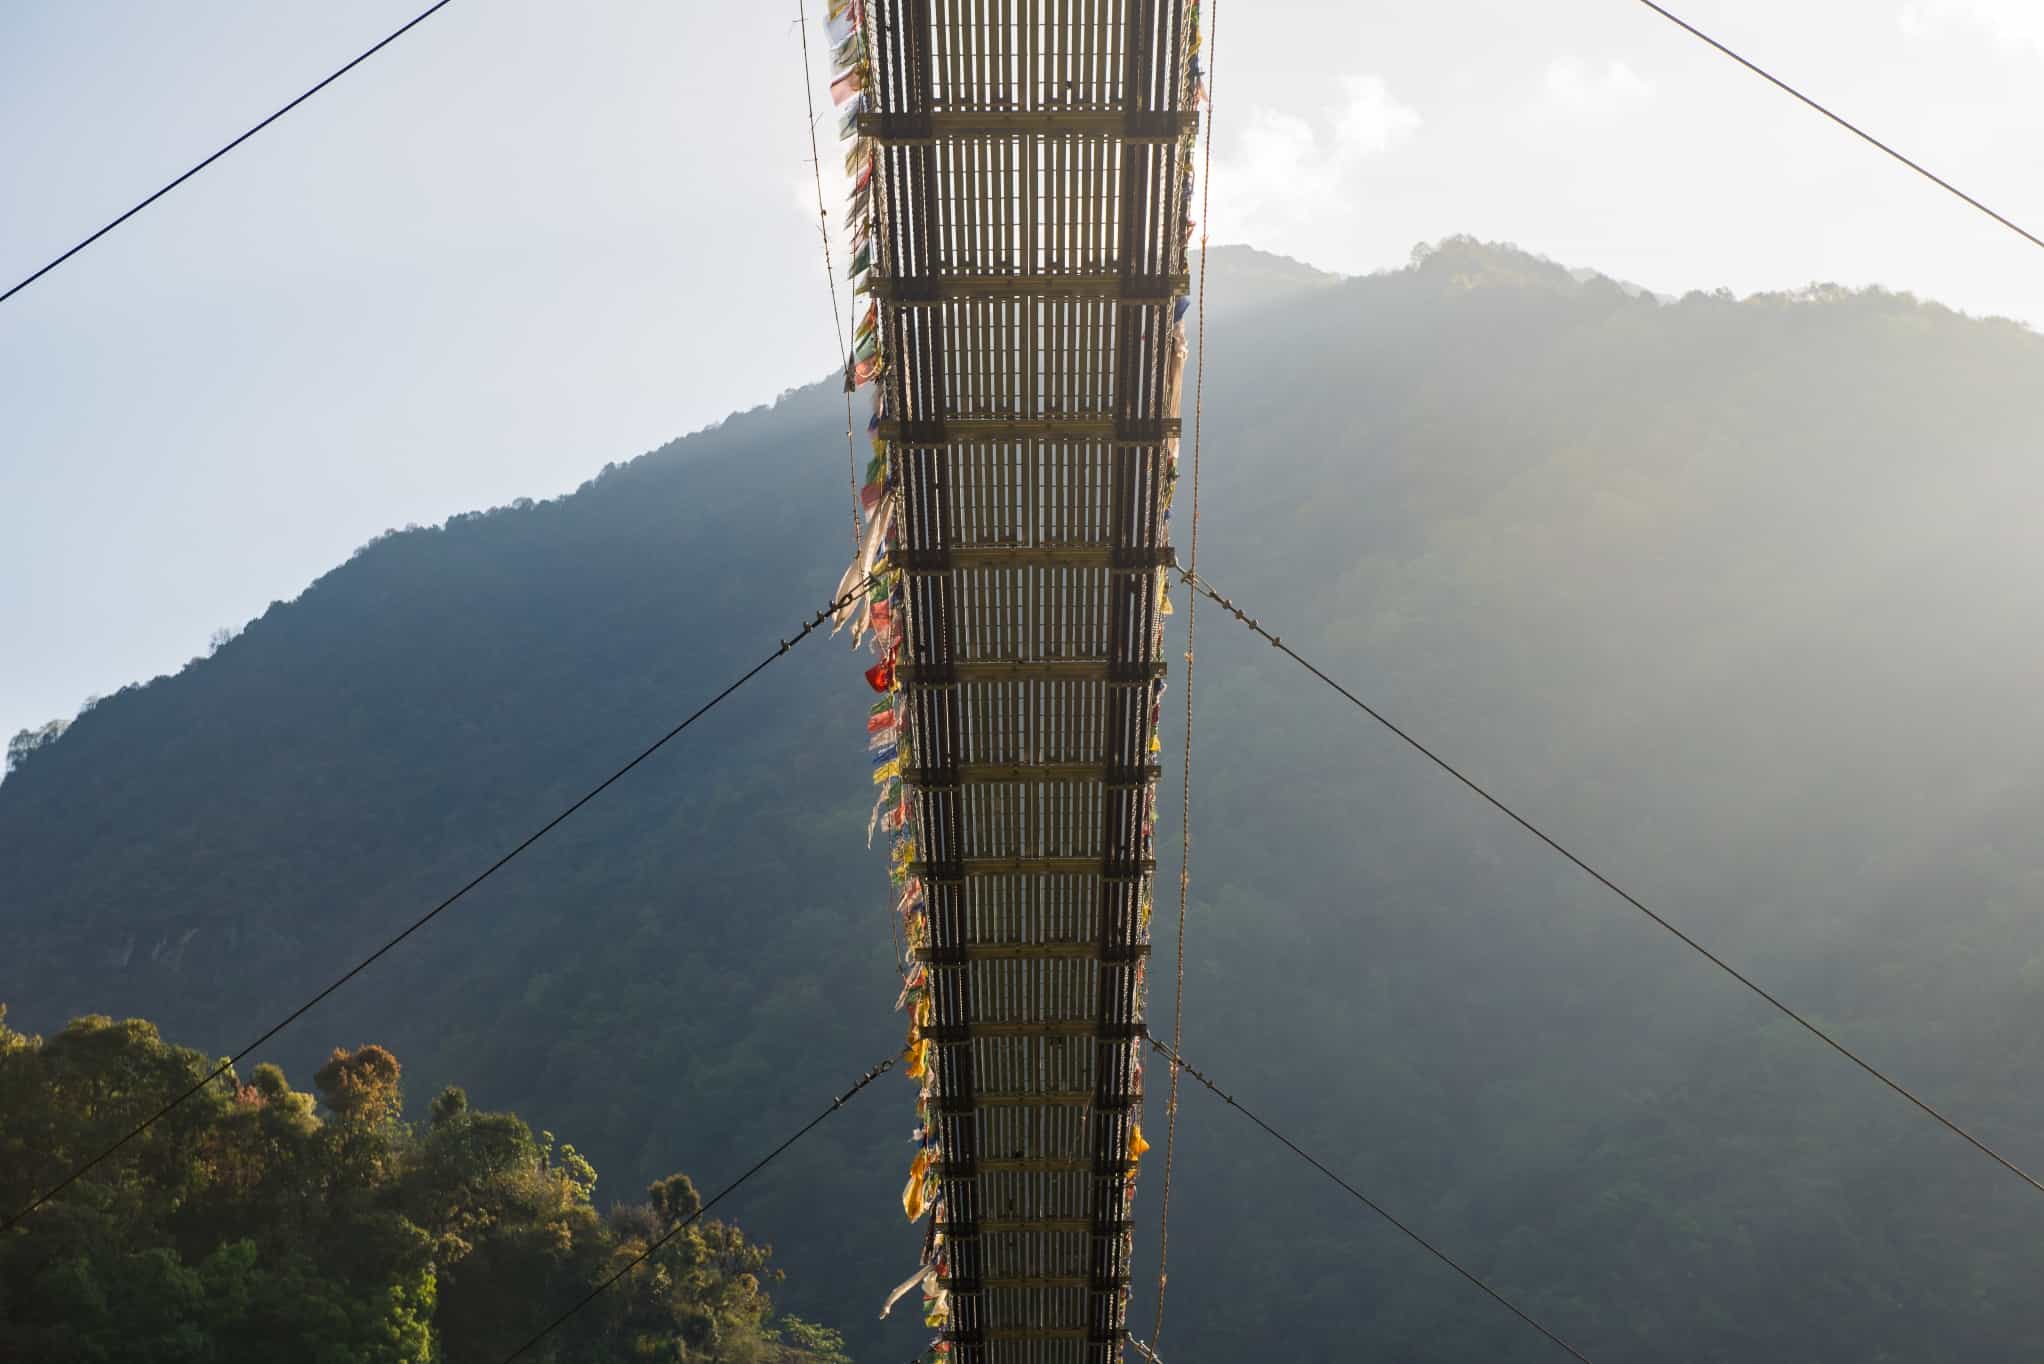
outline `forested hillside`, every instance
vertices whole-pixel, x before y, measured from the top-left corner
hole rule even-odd
[[[1201,560],[1219,588],[1658,907],[2032,1168],[2044,1164],[2044,690],[2036,686],[2044,580],[2034,514],[2044,490],[2044,339],[1879,291],[1657,300],[1500,247],[1449,241],[1402,272],[1339,282],[1243,252],[1214,256]],[[2044,1203],[1481,807],[1289,663],[1212,611],[1201,613],[1187,1049],[1194,1062],[1600,1359],[2009,1361],[2044,1356]],[[0,783],[0,991],[17,1025],[52,1031],[79,1012],[145,1015],[205,1051],[227,1053],[476,871],[788,635],[826,596],[848,553],[841,396],[823,384],[604,472],[574,495],[385,537],[187,671],[100,702]],[[415,1098],[448,1085],[573,1138],[618,1194],[684,1167],[707,1187],[726,1180],[899,1042],[883,860],[866,852],[861,660],[813,639],[287,1035],[274,1057],[309,1074],[334,1039],[378,1039],[404,1059]],[[1172,1229],[1170,1359],[1548,1360],[1552,1349],[1330,1190],[1225,1106],[1185,1096]],[[881,1082],[771,1172],[733,1211],[787,1269],[786,1308],[845,1331],[859,1360],[907,1359],[926,1333],[874,1313],[917,1256],[896,1201],[911,1122],[908,1084]],[[1177,847],[1175,765],[1168,763],[1159,848]],[[1154,1226],[1139,1239],[1138,1282],[1154,1267]]]
[[[258,1063],[246,1079],[227,1071],[0,1242],[0,1359],[100,1364],[270,1364],[275,1361],[495,1364],[531,1341],[526,1357],[561,1364],[657,1359],[677,1364],[844,1364],[834,1335],[772,1312],[770,1253],[728,1223],[700,1218],[704,1204],[687,1175],[673,1174],[599,1215],[590,1200],[598,1174],[575,1148],[509,1114],[474,1111],[461,1088],[443,1088],[420,1123],[404,1122],[401,1062],[375,1044],[335,1050],[313,1079],[320,1095],[295,1091],[275,1063]],[[216,1068],[201,1051],[166,1044],[148,1021],[82,1017],[48,1040],[0,1027],[0,1194],[10,1214]],[[642,1255],[648,1261],[627,1281],[548,1330],[594,1286]]]

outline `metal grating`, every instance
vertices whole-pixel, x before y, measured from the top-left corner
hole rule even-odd
[[[915,953],[929,971],[938,1200],[950,1359],[960,1364],[1114,1364],[1125,1329],[1149,898],[1156,700],[1162,685],[1160,590],[1183,344],[1174,312],[1185,281],[1185,137],[1195,124],[1188,0],[867,0],[860,14],[869,64],[857,131],[871,141],[872,295],[876,303],[894,565],[905,583],[897,676],[902,702],[927,937]]]

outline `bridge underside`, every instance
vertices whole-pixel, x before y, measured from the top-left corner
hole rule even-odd
[[[1120,1359],[1127,1305],[1148,934],[1167,509],[1176,460],[1197,12],[1176,0],[850,0],[860,36],[856,122],[875,333],[866,370],[880,385],[877,437],[885,456],[886,575],[895,618],[889,640],[908,850],[902,857],[918,1036],[926,1041],[926,1152],[932,1211],[930,1313],[959,1364],[1106,1364]]]

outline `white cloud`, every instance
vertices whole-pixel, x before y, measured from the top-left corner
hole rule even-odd
[[[1652,97],[1656,88],[1621,61],[1612,61],[1601,74],[1592,76],[1580,61],[1572,57],[1561,57],[1550,64],[1543,78],[1543,101],[1546,107],[1579,116],[1602,118],[1614,116]]]
[[[1961,25],[1982,29],[1999,46],[2031,46],[2044,51],[2044,5],[2035,0],[1910,0],[1899,11],[1898,20],[1905,35],[1914,38],[1933,35]]]
[[[1407,138],[1420,126],[1421,119],[1417,111],[1394,100],[1381,78],[1350,75],[1342,79],[1345,101],[1335,121],[1335,152],[1337,160],[1345,162],[1381,153]]]
[[[1396,100],[1380,77],[1351,75],[1341,78],[1342,102],[1326,111],[1322,128],[1295,114],[1262,106],[1252,108],[1233,152],[1215,157],[1214,235],[1223,242],[1248,240],[1275,248],[1297,229],[1338,217],[1354,202],[1354,183],[1364,163],[1406,142],[1423,122],[1418,112]]]

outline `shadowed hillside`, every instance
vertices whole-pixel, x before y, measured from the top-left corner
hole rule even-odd
[[[2035,685],[2044,582],[2032,521],[2044,483],[2044,340],[1882,292],[1656,300],[1507,249],[1450,241],[1399,273],[1341,282],[1249,252],[1214,253],[1201,562],[1221,589],[1669,914],[2023,1161],[2044,1165],[2037,1036],[2044,1017],[2044,696]],[[2020,1359],[2044,1353],[2044,1203],[1479,807],[1283,659],[1210,610],[1201,616],[1187,1055],[1598,1358],[1803,1361]],[[823,601],[848,552],[839,395],[826,384],[606,471],[572,496],[383,538],[183,674],[102,701],[0,784],[0,994],[18,1025],[52,1031],[80,1011],[143,1015],[203,1049],[230,1051],[495,857],[786,636]],[[570,1133],[622,1195],[677,1167],[715,1187],[898,1043],[883,865],[861,845],[867,801],[859,660],[813,640],[332,1001],[275,1058],[307,1074],[317,1039],[376,1039],[405,1057],[416,1095],[459,1077],[477,1102]],[[1345,1201],[1208,1095],[1184,1097],[1166,1355],[1177,1364],[1273,1357],[1544,1361],[1552,1350]],[[925,1333],[872,1315],[917,1252],[894,1207],[911,1127],[909,1084],[889,1082],[829,1123],[733,1210],[789,1270],[788,1308],[846,1331],[860,1360],[906,1359]],[[1154,1228],[1139,1240],[1138,1280],[1154,1272]]]

